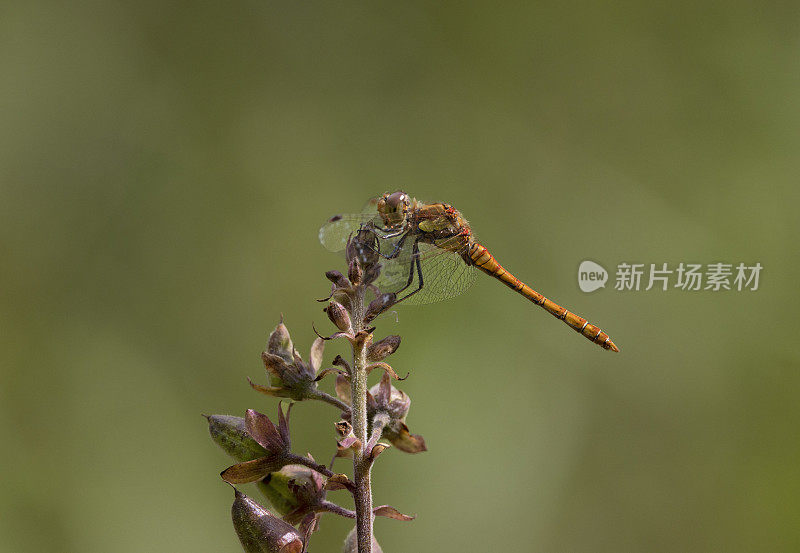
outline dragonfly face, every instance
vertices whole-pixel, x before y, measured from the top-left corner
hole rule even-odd
[[[377,208],[378,212],[386,227],[393,229],[404,226],[410,205],[410,199],[408,195],[401,191],[390,194],[386,194],[378,201]]]

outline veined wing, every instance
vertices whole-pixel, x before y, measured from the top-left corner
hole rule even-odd
[[[477,274],[473,267],[466,264],[457,248],[458,238],[439,240],[436,245],[419,242],[416,253],[414,249],[415,236],[407,232],[395,237],[383,237],[382,231],[376,231],[377,243],[381,256],[381,274],[374,283],[382,292],[399,292],[399,299],[413,292],[402,304],[417,305],[431,303],[451,298],[461,294],[474,283]],[[335,215],[319,230],[319,240],[327,250],[336,252],[344,250],[349,237],[354,235],[362,226],[371,223],[379,227],[383,225],[373,206],[371,210],[362,213]],[[422,275],[422,287],[420,288],[420,271]]]
[[[401,237],[380,240],[381,254],[388,255],[394,252],[395,257],[381,260],[381,274],[374,284],[383,292],[399,292],[398,299],[411,294],[401,305],[418,305],[432,303],[452,298],[464,292],[474,283],[477,273],[472,266],[466,264],[460,254],[445,247],[456,244],[457,238],[450,239],[452,244],[442,240],[436,245],[420,243],[415,254],[413,236],[408,236],[399,250],[395,252],[395,248]],[[422,275],[422,285],[420,289],[420,271]],[[415,262],[419,257],[419,268]]]
[[[336,215],[330,218],[319,230],[319,239],[323,246],[330,251],[338,252],[344,250],[348,239],[351,235],[358,231],[361,226],[371,222],[378,226],[382,224],[381,218],[373,207],[372,212],[366,212],[355,214],[348,214]]]

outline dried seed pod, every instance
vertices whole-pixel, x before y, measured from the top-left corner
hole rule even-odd
[[[249,435],[265,449],[266,455],[253,460],[236,464],[224,470],[220,475],[222,479],[231,484],[255,482],[265,478],[268,474],[279,470],[284,466],[291,463],[293,459],[290,449],[290,438],[288,425],[290,406],[285,416],[279,403],[279,422],[278,427],[265,415],[249,409],[245,418],[245,427]]]
[[[363,275],[363,270],[358,260],[355,258],[349,261],[348,274],[349,279],[352,283],[356,285],[360,283]]]
[[[298,524],[307,514],[315,511],[325,498],[325,478],[318,472],[308,467],[301,465],[287,465],[280,470],[269,474],[263,481],[262,489],[273,508],[287,522],[291,524]]]
[[[289,363],[293,360],[293,353],[294,347],[288,329],[284,324],[282,317],[280,322],[270,335],[267,343],[266,352],[280,357]]]
[[[229,455],[238,462],[250,461],[267,455],[267,450],[257,443],[247,432],[244,418],[226,415],[211,415],[206,417],[209,424],[209,431],[214,442]]]
[[[235,489],[235,499],[231,510],[233,524],[245,553],[301,553],[303,549],[303,539],[300,533],[292,526],[286,522],[276,517],[266,509],[242,493]]]
[[[352,330],[351,322],[349,314],[343,305],[335,301],[331,301],[329,305],[325,309],[326,312],[329,318],[341,332],[348,332]]]
[[[315,340],[311,348],[308,363],[304,362],[293,346],[287,329],[282,321],[271,335],[266,351],[262,352],[261,357],[269,377],[269,385],[265,386],[250,381],[251,387],[257,391],[269,396],[290,398],[297,401],[301,401],[311,396],[316,388],[316,376],[321,364],[324,347],[324,340]]]
[[[372,320],[384,311],[396,303],[397,298],[395,293],[384,293],[377,298],[370,302],[363,321],[368,322]]]
[[[372,362],[381,361],[396,351],[401,342],[401,337],[398,335],[390,335],[370,346],[367,353],[368,361]]]
[[[346,288],[350,287],[350,283],[348,279],[340,272],[335,270],[325,272],[325,276],[338,288]]]

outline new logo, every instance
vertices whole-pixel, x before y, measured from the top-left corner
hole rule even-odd
[[[586,260],[580,263],[578,270],[578,283],[581,290],[588,293],[604,287],[608,279],[608,272],[600,265],[592,261]]]

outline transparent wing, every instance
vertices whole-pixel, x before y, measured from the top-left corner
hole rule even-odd
[[[423,250],[421,263],[422,277],[422,288],[402,302],[403,304],[418,305],[432,303],[452,298],[461,294],[474,284],[477,273],[474,267],[466,264],[460,256],[452,252],[439,250],[436,255],[426,255]],[[418,275],[415,267],[413,283],[404,293],[414,292],[419,286]]]
[[[379,231],[377,244],[381,258],[381,274],[374,283],[382,292],[397,292],[399,298],[411,294],[402,304],[416,305],[432,303],[454,297],[462,293],[474,283],[477,273],[473,267],[466,264],[460,254],[462,247],[457,237],[441,240],[434,244],[420,243],[414,248],[417,236],[410,231],[395,237],[384,237]],[[323,225],[318,233],[320,241],[326,249],[336,252],[343,251],[350,236],[355,234],[362,226],[371,223],[379,227],[383,225],[372,201],[362,213],[336,215]],[[420,271],[422,278],[420,289]]]
[[[416,305],[432,303],[455,297],[465,291],[474,283],[477,273],[473,267],[466,264],[461,256],[458,248],[454,248],[457,240],[439,242],[435,245],[422,243],[418,244],[418,252],[414,251],[414,235],[409,235],[403,243],[399,251],[395,251],[401,238],[380,241],[382,254],[387,255],[394,251],[395,258],[381,260],[381,273],[375,284],[383,292],[398,292],[398,299],[410,294],[401,304]],[[423,276],[420,289],[420,271]],[[415,263],[419,257],[419,268]]]
[[[349,236],[357,231],[363,225],[372,222],[377,226],[381,226],[382,221],[377,213],[373,208],[372,212],[367,212],[355,214],[348,214],[336,215],[328,220],[319,230],[319,240],[326,249],[336,252],[344,250]]]

